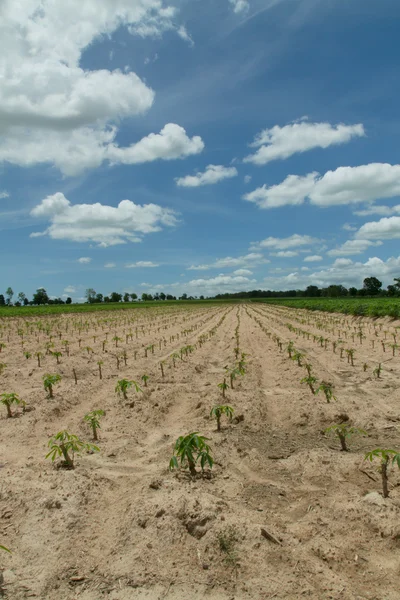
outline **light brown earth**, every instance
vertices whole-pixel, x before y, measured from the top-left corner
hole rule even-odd
[[[390,469],[390,498],[382,498],[379,462],[365,463],[364,452],[378,447],[400,449],[400,357],[393,338],[398,323],[313,313],[257,304],[184,307],[180,308],[136,309],[115,313],[40,318],[43,327],[53,331],[37,333],[39,318],[31,319],[27,327],[22,320],[4,319],[1,323],[0,342],[5,343],[0,358],[7,366],[0,378],[0,392],[17,392],[33,410],[25,413],[14,407],[14,418],[6,418],[6,408],[0,405],[0,543],[12,549],[12,555],[0,552],[4,595],[7,599],[86,600],[170,599],[180,600],[287,599],[396,600],[400,599],[400,470]],[[99,436],[100,453],[81,455],[73,471],[55,467],[46,458],[48,438],[64,428],[90,442],[90,432],[82,419],[94,407],[106,410]],[[196,430],[209,437],[215,464],[212,473],[192,479],[185,473],[169,472],[168,465],[177,436]],[[222,400],[217,384],[224,380],[224,367],[235,365],[235,329],[238,324],[240,350],[247,354],[247,371],[227,392],[227,401],[244,420],[230,423],[224,419],[221,433],[209,417],[211,407]],[[315,396],[300,381],[306,370],[287,357],[286,346],[291,339],[319,380],[332,381],[337,400],[327,405],[322,393]],[[325,428],[343,419],[346,414],[350,423],[367,431],[367,436],[354,436],[349,442],[351,452],[341,452],[338,440],[323,434]],[[129,403],[119,399],[114,390],[119,378],[139,379],[144,372],[150,378],[143,394],[129,390]],[[54,350],[62,349],[61,340],[69,339],[70,357],[63,353],[58,366],[54,357],[46,354],[39,369],[34,352],[45,351],[49,335],[53,335]],[[62,374],[51,401],[43,390],[42,377],[46,372]],[[346,353],[333,352],[332,342],[343,338],[343,348],[355,348],[354,367],[347,363]],[[194,350],[172,367],[171,354],[190,344]],[[232,552],[223,552],[220,542],[234,536]],[[128,361],[117,370],[116,354],[121,355],[125,348]],[[381,378],[377,380],[372,371],[382,362]],[[97,360],[102,360],[103,380],[99,379]],[[260,535],[263,527],[277,543]],[[197,339],[204,333],[207,340],[200,346]],[[115,349],[114,334],[122,339]],[[362,326],[362,345],[356,334]],[[159,366],[165,360],[164,380]],[[106,331],[109,342],[102,353]],[[79,334],[76,326],[87,321]],[[385,353],[380,342],[386,337]],[[73,367],[79,382],[74,384]],[[287,324],[306,333],[288,329]]]

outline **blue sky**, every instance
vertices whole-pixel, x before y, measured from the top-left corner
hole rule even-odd
[[[4,42],[0,94],[0,208],[1,284],[30,295],[43,285],[51,296],[82,298],[87,287],[106,294],[112,291],[212,294],[247,289],[289,289],[334,283],[360,286],[365,276],[376,275],[387,284],[400,274],[400,187],[398,98],[400,90],[398,29],[400,6],[396,0],[160,0],[70,0],[67,8],[54,0],[5,0],[0,7],[0,35]]]

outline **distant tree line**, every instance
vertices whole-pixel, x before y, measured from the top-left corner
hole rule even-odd
[[[383,289],[383,285],[381,281],[375,277],[368,277],[364,279],[362,288],[358,289],[354,287],[347,288],[342,285],[329,285],[328,287],[320,288],[315,285],[309,285],[305,290],[295,289],[283,291],[264,290],[254,290],[246,292],[217,294],[213,299],[233,299],[238,298],[242,299],[251,298],[282,298],[305,297],[359,297],[372,296],[391,297],[400,296],[400,278],[394,278],[394,285],[388,285],[387,289]]]
[[[255,290],[244,292],[218,294],[210,299],[239,299],[264,298],[323,297],[359,297],[372,296],[391,297],[400,296],[400,277],[394,279],[394,284],[388,285],[385,290],[381,281],[375,277],[366,277],[363,282],[363,287],[359,289],[355,287],[346,288],[342,285],[331,285],[322,289],[315,285],[310,285],[304,290],[296,289],[284,291],[262,290]],[[178,297],[163,292],[154,294],[142,293],[140,299],[136,293],[127,293],[122,294],[115,292],[105,296],[92,288],[88,288],[85,293],[86,303],[107,303],[178,300],[205,300],[204,296],[191,296],[185,293]],[[13,302],[14,292],[10,286],[4,294],[0,294],[0,306],[20,306],[54,304],[71,304],[72,300],[69,296],[64,300],[60,298],[50,298],[44,288],[38,288],[30,301],[22,291],[17,294],[17,300]]]
[[[0,294],[0,306],[14,306],[18,307],[20,306],[54,304],[71,304],[72,300],[69,296],[65,301],[61,298],[50,298],[44,288],[38,288],[30,301],[23,291],[17,294],[17,300],[13,302],[14,292],[10,286],[4,294]]]

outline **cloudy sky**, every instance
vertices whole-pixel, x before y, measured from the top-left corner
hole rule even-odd
[[[400,91],[398,27],[400,16],[399,0],[138,0],[3,0],[0,5],[0,214],[1,286],[30,294],[43,285],[50,295],[81,298],[87,286],[105,294],[114,291],[208,294],[246,289],[289,289],[333,283],[361,286],[363,277],[375,274],[387,284],[400,273],[400,136],[399,95]]]

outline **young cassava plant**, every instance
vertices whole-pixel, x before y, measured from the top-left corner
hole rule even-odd
[[[225,414],[227,418],[231,421],[233,416],[234,410],[231,406],[227,405],[216,405],[211,409],[210,416],[215,418],[217,422],[217,431],[221,431],[221,417]]]
[[[44,374],[43,379],[44,389],[48,392],[49,398],[53,398],[54,397],[53,392],[53,386],[60,382],[62,377],[58,374]]]
[[[213,465],[213,460],[210,453],[210,449],[207,443],[208,439],[197,432],[193,432],[185,436],[180,436],[176,441],[173,455],[170,461],[169,467],[171,471],[180,467],[183,468],[189,468],[190,473],[193,477],[197,475],[196,467],[196,463],[199,462],[203,473],[204,467],[208,464],[211,470]]]
[[[382,483],[383,497],[386,498],[389,496],[388,479],[388,471],[389,463],[396,464],[400,469],[400,453],[395,450],[391,449],[381,449],[377,448],[365,454],[365,460],[370,460],[371,462],[376,458],[380,459],[380,471],[382,479]]]
[[[324,433],[332,434],[336,435],[339,439],[341,446],[341,451],[349,451],[347,444],[347,439],[353,435],[365,435],[367,434],[365,430],[359,428],[353,427],[346,423],[342,423],[333,425],[325,429]]]
[[[49,458],[54,462],[57,457],[62,457],[63,461],[62,465],[70,469],[74,469],[74,462],[75,454],[79,456],[84,451],[98,452],[100,449],[95,445],[82,441],[76,435],[72,434],[65,430],[58,433],[49,440],[48,445],[50,449],[49,453],[46,455],[46,459]]]
[[[105,412],[103,410],[99,409],[98,410],[94,410],[88,413],[84,416],[84,419],[92,429],[93,435],[93,439],[97,442],[98,438],[97,430],[100,429],[100,417],[104,416]]]
[[[135,387],[136,392],[140,392],[142,391],[140,387],[137,382],[132,380],[123,379],[118,381],[115,390],[115,392],[120,396],[122,393],[123,399],[127,400],[128,399],[127,394],[128,388],[129,390],[132,386]]]
[[[17,405],[22,404],[24,407],[25,403],[22,399],[19,398],[18,394],[14,393],[2,393],[0,397],[0,400],[2,404],[6,407],[7,411],[7,417],[10,418],[13,416],[11,409],[11,407],[13,404]]]

